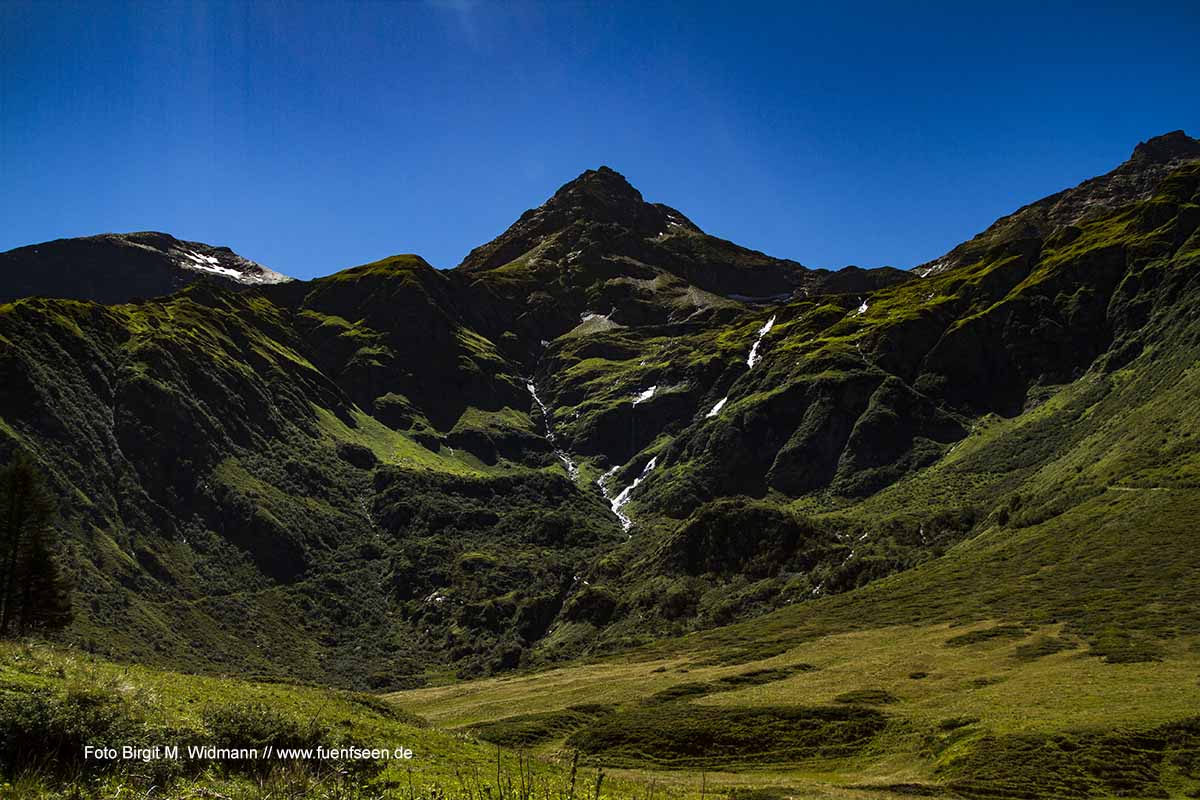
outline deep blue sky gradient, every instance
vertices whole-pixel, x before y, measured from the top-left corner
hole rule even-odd
[[[710,233],[813,266],[911,266],[936,257],[1014,208],[1113,167],[1142,139],[1177,128],[1200,136],[1200,6],[1190,3],[1095,5],[1086,11],[1054,3],[1006,4],[1002,14],[950,4],[582,3],[386,2],[69,4],[0,0],[0,250],[59,237],[149,229],[222,245],[296,277],[311,277],[399,252],[418,252],[436,266],[449,267],[586,168],[607,164],[621,172],[649,199],[675,205]]]

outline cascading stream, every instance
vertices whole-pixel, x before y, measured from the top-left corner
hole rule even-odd
[[[748,368],[753,369],[763,356],[758,354],[758,350],[764,338],[771,330],[777,317],[774,315],[758,330],[758,336],[751,349],[747,359]]]
[[[579,467],[574,460],[570,458],[566,451],[556,446],[556,436],[553,430],[552,418],[549,410],[539,396],[535,384],[532,379],[526,379],[526,387],[543,416],[546,431],[545,438],[554,448],[554,454],[562,462],[572,482],[578,479]]]
[[[657,455],[647,463],[642,472],[633,482],[614,497],[611,496],[606,483],[620,468],[619,466],[611,469],[599,478],[597,482],[605,498],[609,500],[611,509],[621,522],[623,530],[627,532],[633,527],[633,520],[621,510],[631,499],[632,492],[648,475],[657,466]]]

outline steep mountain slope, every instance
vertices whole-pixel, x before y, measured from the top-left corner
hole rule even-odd
[[[0,401],[6,450],[21,446],[39,457],[60,491],[81,601],[75,635],[89,646],[140,659],[367,685],[402,683],[445,653],[480,670],[514,663],[521,635],[535,639],[556,611],[570,576],[615,532],[598,497],[587,499],[559,472],[535,465],[553,460],[543,439],[527,431],[535,464],[486,463],[453,446],[498,426],[515,438],[530,426],[523,412],[502,406],[504,386],[526,403],[525,389],[504,376],[505,361],[437,304],[444,277],[418,259],[402,258],[337,275],[302,287],[281,286],[297,305],[279,306],[262,296],[198,286],[166,300],[119,306],[32,299],[1,307]],[[395,336],[369,327],[399,310],[418,327]],[[443,639],[467,625],[471,635],[457,648]],[[463,410],[450,426],[446,394]],[[463,586],[452,607],[438,591]],[[360,396],[391,428],[355,404]],[[373,396],[374,380],[387,385],[387,394]],[[396,390],[410,390],[423,411]],[[485,581],[475,573],[494,566]]]
[[[110,234],[74,239],[62,239],[14,249],[0,254],[0,303],[30,296],[60,297],[111,304],[128,302],[132,299],[168,295],[204,278],[231,285],[260,285],[286,282],[292,279],[238,255],[228,248],[178,240],[169,235],[154,231],[124,234]]]
[[[1151,197],[1033,243],[1002,244],[973,264],[877,292],[857,306],[847,299],[792,302],[770,312],[774,323],[759,343],[760,362],[734,370],[731,384],[709,383],[689,422],[663,431],[631,461],[633,474],[652,464],[626,507],[644,533],[605,560],[606,571],[592,576],[620,599],[603,635],[621,642],[657,617],[660,631],[679,629],[669,621],[707,616],[716,623],[769,605],[847,588],[935,554],[994,520],[1000,506],[1015,503],[1024,518],[1051,517],[1131,476],[1134,463],[1155,462],[1161,474],[1191,475],[1197,448],[1195,421],[1184,415],[1165,433],[1139,405],[1158,402],[1150,388],[1184,381],[1194,359],[1197,227],[1200,223],[1200,164],[1174,170]],[[985,430],[994,435],[971,461],[962,461]],[[761,498],[760,505],[732,504],[719,498],[742,494]],[[618,374],[647,369],[631,359],[609,366]],[[1140,388],[1116,401],[1111,395],[1128,380]],[[750,511],[767,517],[746,531],[740,525]],[[680,368],[671,362],[672,375],[654,377],[659,386],[674,380]],[[1084,455],[1071,449],[1086,439],[1093,447]],[[1093,438],[1103,433],[1112,440],[1102,449]],[[1063,460],[1072,471],[1051,467]]]
[[[26,448],[45,466],[61,499],[69,562],[79,587],[74,641],[113,655],[196,669],[236,670],[378,688],[410,685],[448,669],[470,676],[722,624],[860,586],[922,564],[942,564],[958,543],[1079,514],[1112,486],[1161,488],[1194,478],[1198,433],[1173,385],[1188,386],[1195,365],[1200,165],[1185,160],[1189,145],[1170,135],[1142,144],[1084,218],[1045,215],[1022,236],[980,236],[948,266],[921,279],[889,270],[813,271],[707,236],[673,208],[651,205],[611,169],[589,170],[451,271],[439,272],[415,256],[397,256],[313,281],[230,288],[204,284],[163,299],[109,306],[69,300],[24,299],[0,307],[0,456]],[[1119,504],[1107,523],[1140,524]]]

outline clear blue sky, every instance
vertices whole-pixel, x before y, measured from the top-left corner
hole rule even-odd
[[[0,249],[67,236],[150,229],[221,245],[296,277],[311,277],[399,252],[419,252],[437,267],[449,267],[586,168],[606,164],[622,172],[650,199],[674,205],[711,233],[813,266],[911,266],[935,257],[1020,205],[1114,167],[1141,139],[1177,128],[1200,136],[1200,5],[1130,3],[1077,11],[1056,3],[1004,4],[1004,12],[963,10],[970,4],[708,3],[494,3],[447,0],[375,3],[65,3],[0,1]]]

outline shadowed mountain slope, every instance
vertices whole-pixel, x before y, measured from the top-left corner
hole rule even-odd
[[[111,304],[127,302],[134,299],[168,295],[198,281],[206,279],[229,285],[260,285],[286,282],[292,279],[238,255],[228,248],[178,240],[168,234],[153,232],[106,234],[82,238],[56,240],[14,249],[0,254],[0,303],[30,296],[60,297]]]

